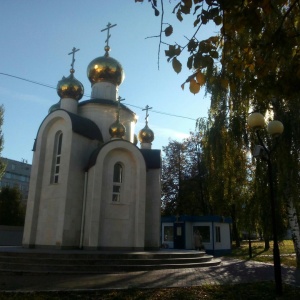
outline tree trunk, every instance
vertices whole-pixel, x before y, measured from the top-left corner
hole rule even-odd
[[[300,268],[300,231],[298,219],[296,210],[293,204],[293,202],[291,198],[287,200],[287,210],[289,225],[291,230],[294,247],[296,255],[296,258],[297,268]]]
[[[236,244],[236,246],[237,248],[241,246],[240,241],[239,233],[236,220],[236,216],[235,205],[233,205],[235,204],[231,205],[231,213],[232,223],[233,239],[235,240]]]
[[[270,241],[269,237],[264,237],[264,241],[265,245],[264,250],[267,251],[270,247]]]

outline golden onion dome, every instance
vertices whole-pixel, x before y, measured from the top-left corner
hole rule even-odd
[[[125,75],[122,65],[116,60],[108,55],[109,47],[105,47],[106,54],[91,61],[87,68],[87,75],[92,85],[98,82],[109,82],[114,84],[118,86],[124,81]]]
[[[126,132],[126,129],[124,125],[122,124],[117,120],[110,126],[109,131],[111,138],[123,138]]]
[[[141,129],[138,135],[138,140],[139,138],[140,143],[151,143],[154,139],[154,135],[153,131],[149,128],[147,124],[146,125],[143,129]]]
[[[82,97],[84,93],[84,88],[81,82],[76,79],[73,74],[75,72],[74,69],[70,69],[71,74],[67,77],[64,77],[58,82],[57,87],[57,92],[61,99],[66,98],[71,98],[76,100],[80,100]]]

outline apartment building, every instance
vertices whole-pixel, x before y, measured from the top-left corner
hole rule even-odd
[[[5,172],[1,179],[0,180],[0,187],[8,186],[11,187],[17,186],[22,194],[23,198],[24,199],[22,200],[27,202],[29,187],[30,176],[31,170],[31,166],[27,161],[23,159],[20,161],[18,161],[6,158],[1,158],[4,163],[6,166]]]

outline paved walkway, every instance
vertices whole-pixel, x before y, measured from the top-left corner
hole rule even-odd
[[[198,286],[208,284],[227,284],[258,281],[268,281],[274,279],[274,272],[273,265],[251,261],[243,261],[235,259],[226,258],[222,258],[222,262],[219,266],[200,268],[173,269],[112,274],[84,275],[60,275],[46,274],[42,275],[30,274],[8,274],[0,273],[0,290],[13,291],[35,291],[58,290],[76,290],[99,289],[117,289],[140,288],[180,287],[191,286]],[[294,285],[300,286],[300,271],[293,268],[282,267],[282,276],[283,282]]]

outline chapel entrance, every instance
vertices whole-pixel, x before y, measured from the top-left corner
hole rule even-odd
[[[185,249],[185,227],[183,222],[178,222],[174,223],[174,249]]]

